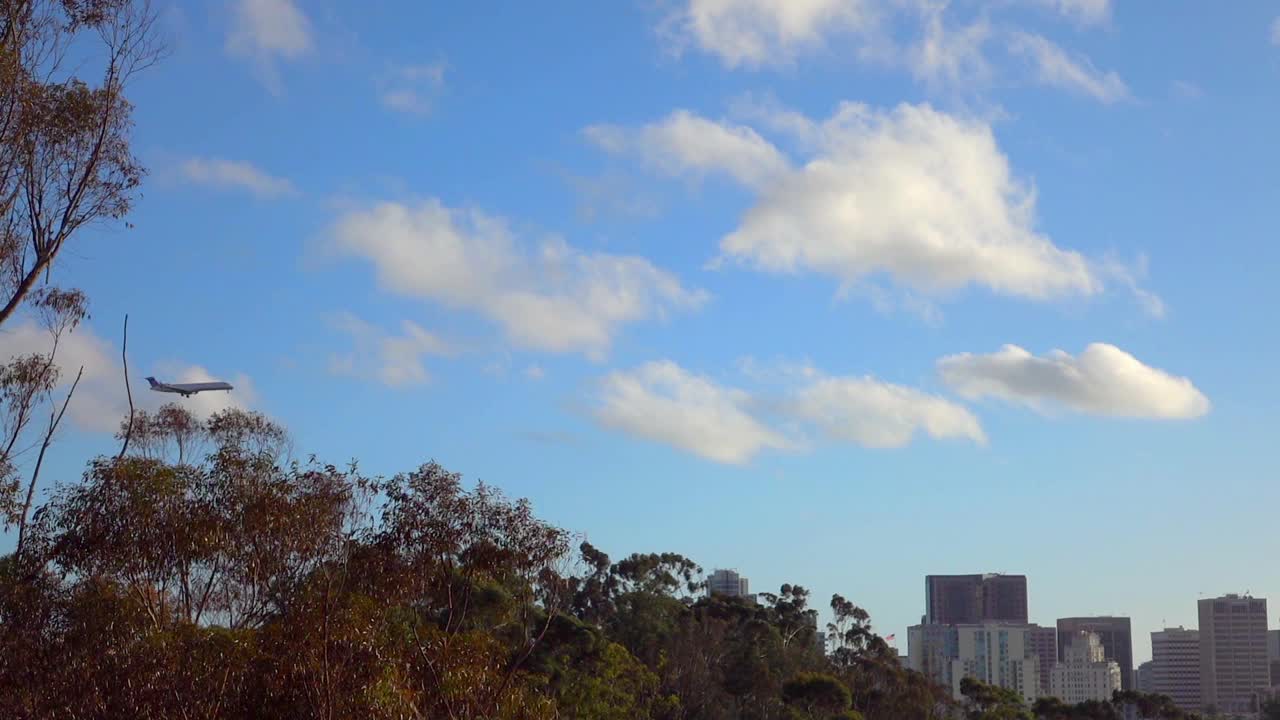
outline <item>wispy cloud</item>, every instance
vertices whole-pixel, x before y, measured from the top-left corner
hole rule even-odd
[[[1015,32],[1011,37],[1010,49],[1015,53],[1029,58],[1034,64],[1039,83],[1086,95],[1104,103],[1113,103],[1130,98],[1129,88],[1115,71],[1104,72],[1097,70],[1087,58],[1073,57],[1061,48],[1044,37],[1033,33]]]
[[[252,62],[263,83],[274,93],[280,93],[281,85],[277,64],[280,60],[295,60],[305,55],[313,49],[312,29],[309,19],[291,0],[235,0],[233,7],[233,25],[226,42],[226,50],[230,55]]]
[[[449,356],[456,350],[448,343],[409,320],[402,321],[400,335],[393,334],[367,322],[349,312],[343,312],[330,319],[331,325],[349,337],[353,345],[353,351],[331,354],[329,368],[331,373],[373,380],[389,387],[401,387],[424,384],[431,378],[422,360],[428,356]]]
[[[428,64],[396,66],[378,81],[380,100],[385,107],[391,110],[404,113],[424,116],[432,113],[437,98],[444,87],[446,66],[442,61]]]
[[[240,189],[245,190],[261,198],[273,198],[298,195],[298,191],[289,179],[273,176],[247,162],[226,160],[217,158],[190,158],[181,165],[181,174],[187,181],[198,184],[226,189]]]

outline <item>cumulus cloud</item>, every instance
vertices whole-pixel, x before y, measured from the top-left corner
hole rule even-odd
[[[374,266],[379,284],[388,291],[482,314],[500,326],[511,342],[525,348],[561,353],[581,352],[594,359],[603,358],[621,327],[643,320],[665,317],[669,312],[697,308],[707,300],[705,291],[686,289],[676,277],[640,257],[580,251],[559,239],[549,239],[532,248],[517,241],[504,220],[477,210],[453,210],[432,199],[413,206],[390,202],[344,214],[331,230],[337,252],[365,259]]]
[[[280,84],[276,63],[280,59],[292,60],[307,54],[313,47],[311,24],[305,14],[290,0],[236,0],[233,9],[233,25],[226,42],[226,51],[233,56],[253,62],[263,82],[274,92],[279,92]]]
[[[666,17],[662,28],[677,50],[690,45],[715,56],[728,68],[786,65],[794,61],[801,53],[821,49],[830,37],[838,33],[865,33],[876,27],[878,4],[870,0],[685,0],[677,11]]]
[[[128,402],[118,347],[95,334],[90,326],[83,324],[74,331],[63,335],[58,345],[55,362],[60,371],[59,391],[65,395],[74,381],[78,370],[83,366],[84,372],[67,412],[67,419],[83,431],[114,432],[128,415]],[[215,377],[202,366],[171,363],[155,366],[154,373],[174,382],[203,382],[225,379],[236,388],[232,393],[201,393],[179,401],[200,417],[207,417],[215,412],[232,407],[248,408],[256,402],[256,394],[251,378],[241,374],[230,377]],[[52,349],[52,335],[32,322],[26,321],[0,331],[0,363],[16,356],[37,353],[46,354]],[[163,396],[145,389],[145,383],[133,382],[135,408],[152,411],[177,396]],[[135,381],[146,375],[131,364]]]
[[[722,386],[708,378],[694,374],[669,361],[649,362],[633,371],[617,371],[607,376],[601,384],[601,395],[594,417],[603,425],[648,440],[668,445],[716,462],[742,465],[765,448],[784,449],[793,446],[790,441],[755,418],[747,408],[753,401],[747,392]]]
[[[778,393],[754,392],[723,385],[669,361],[659,361],[632,370],[613,372],[603,380],[594,418],[602,425],[650,441],[665,444],[713,461],[730,464],[744,464],[764,449],[797,450],[810,446],[810,437],[873,448],[898,448],[908,445],[920,432],[937,439],[967,439],[982,445],[987,441],[978,419],[963,408],[943,398],[869,377],[828,377],[808,366],[761,369],[750,361],[743,371],[757,380],[769,378],[780,380]],[[792,429],[784,434],[778,424]]]
[[[331,373],[375,380],[389,387],[403,387],[426,383],[431,378],[422,360],[428,356],[452,355],[453,349],[450,345],[412,321],[404,320],[401,324],[401,334],[396,335],[383,330],[350,313],[343,312],[332,318],[331,325],[350,337],[354,347],[353,351],[331,355],[329,367]]]
[[[245,190],[261,198],[267,199],[298,194],[297,190],[290,180],[273,176],[247,162],[226,160],[217,158],[190,158],[181,165],[181,173],[186,180],[193,183],[220,188],[229,188]]]
[[[1127,86],[1115,71],[1103,72],[1096,69],[1090,61],[1084,58],[1071,56],[1063,49],[1042,36],[1023,32],[1014,32],[1010,40],[1010,51],[1029,59],[1035,67],[1037,78],[1042,84],[1085,95],[1104,103],[1114,103],[1128,98],[1130,94]]]
[[[815,272],[833,277],[846,287],[883,273],[908,290],[937,295],[978,284],[1000,294],[1037,299],[1094,294],[1103,288],[1101,277],[1078,252],[1061,249],[1035,228],[1035,194],[1029,184],[1015,177],[988,124],[942,113],[927,105],[901,105],[891,111],[880,111],[861,104],[843,103],[832,117],[818,123],[796,113],[771,112],[775,124],[804,139],[812,154],[800,164],[753,176],[756,199],[736,228],[721,239],[718,262],[729,261],[776,273]],[[705,170],[715,165],[747,185],[739,163],[726,154],[681,156],[679,148],[700,146],[696,133],[681,145],[646,142],[672,123],[673,116],[628,135],[659,164],[678,164],[681,157]],[[744,135],[743,131],[705,120],[685,125],[707,136]]]
[[[971,399],[993,397],[1043,410],[1058,404],[1081,413],[1120,417],[1160,419],[1189,419],[1202,416],[1210,411],[1210,401],[1185,377],[1179,377],[1144,364],[1131,355],[1112,345],[1094,342],[1076,358],[1058,349],[1038,358],[1017,345],[1006,345],[998,352],[986,355],[960,354],[942,358],[937,367],[945,382],[964,397]]]
[[[979,444],[986,444],[987,439],[978,419],[966,409],[948,400],[915,389],[887,383],[868,377],[837,377],[819,379],[797,392],[789,408],[795,417],[813,424],[826,437],[833,440],[851,442],[870,448],[895,448],[907,446],[917,433],[924,433],[936,439],[967,439]]]
[[[395,67],[379,83],[379,97],[384,107],[394,111],[417,115],[429,115],[432,111],[437,97],[443,88],[445,81],[445,66],[442,62],[420,65],[408,65]]]

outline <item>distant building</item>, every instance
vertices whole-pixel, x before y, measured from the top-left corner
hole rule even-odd
[[[1139,693],[1150,694],[1154,693],[1154,679],[1153,675],[1154,663],[1152,660],[1139,664],[1135,672],[1135,688]]]
[[[1269,630],[1267,640],[1268,654],[1268,658],[1270,669],[1270,683],[1273,688],[1280,687],[1280,630]]]
[[[707,595],[721,595],[731,597],[749,597],[749,583],[747,578],[741,576],[735,570],[723,569],[716,569],[707,580]]]
[[[960,682],[967,677],[1016,691],[1029,703],[1043,695],[1040,688],[1040,660],[1031,643],[1031,626],[996,622],[977,624],[925,624],[914,626],[908,630],[908,665],[941,685],[951,688],[953,697],[960,699]]]
[[[1028,631],[1028,641],[1030,650],[1039,659],[1039,689],[1042,696],[1051,694],[1051,675],[1058,659],[1058,634],[1054,628],[1031,624],[1025,626]]]
[[[1151,693],[1169,696],[1179,708],[1187,712],[1200,712],[1203,707],[1201,700],[1200,653],[1200,631],[1177,627],[1151,633],[1152,656],[1151,667]]]
[[[1076,704],[1092,700],[1109,702],[1114,692],[1121,689],[1121,670],[1119,664],[1106,658],[1101,640],[1097,633],[1086,631],[1078,631],[1061,638],[1065,647],[1060,646],[1059,650],[1064,659],[1053,667],[1051,675],[1051,695],[1069,704]]]
[[[1116,662],[1121,669],[1122,689],[1129,690],[1134,689],[1131,622],[1129,617],[1105,616],[1085,617],[1062,618],[1057,621],[1058,641],[1058,662],[1064,661],[1064,653],[1067,638],[1079,632],[1091,632],[1097,634],[1104,649],[1105,658]]]
[[[1027,581],[1025,575],[974,574],[970,575],[926,575],[926,614],[923,624],[975,624],[994,622],[1024,624],[1028,623]]]
[[[1201,701],[1204,707],[1224,714],[1256,712],[1259,698],[1267,693],[1270,687],[1270,669],[1267,652],[1267,620],[1266,599],[1230,594],[1221,597],[1199,600],[1200,661],[1201,671]]]

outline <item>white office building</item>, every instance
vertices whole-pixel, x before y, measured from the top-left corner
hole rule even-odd
[[[1030,636],[1033,626],[1002,623],[984,623],[969,625],[918,625],[908,629],[908,658],[911,668],[920,671],[943,686],[951,688],[953,697],[961,699],[961,681],[967,676],[985,683],[1016,691],[1029,703],[1040,697],[1040,660]]]
[[[1104,648],[1098,633],[1081,631],[1066,636],[1067,643],[1063,649],[1063,661],[1054,667],[1051,674],[1051,694],[1066,703],[1076,704],[1092,700],[1108,701],[1122,685],[1120,665],[1114,661],[1106,660]]]

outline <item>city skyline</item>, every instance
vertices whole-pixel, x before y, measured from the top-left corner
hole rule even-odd
[[[618,559],[634,552],[679,552],[709,569],[737,566],[758,593],[803,584],[822,613],[836,592],[868,611],[877,630],[902,640],[921,615],[920,578],[985,569],[1030,577],[1029,620],[1049,627],[1065,616],[1130,616],[1135,666],[1150,655],[1150,631],[1198,624],[1195,600],[1236,591],[1280,598],[1269,518],[1280,497],[1267,460],[1280,392],[1270,360],[1280,349],[1271,315],[1280,293],[1268,270],[1280,264],[1275,232],[1279,50],[1267,31],[1278,14],[1274,2],[1250,0],[1160,14],[1117,2],[1067,3],[705,2],[517,4],[498,16],[471,5],[388,1],[368,10],[276,0],[269,18],[239,0],[193,10],[181,2],[156,3],[171,54],[130,87],[138,159],[148,170],[126,228],[87,226],[53,269],[54,283],[85,290],[92,315],[60,348],[64,393],[80,363],[87,367],[37,494],[80,476],[93,456],[119,450],[112,435],[126,412],[121,324],[129,314],[128,363],[138,406],[153,411],[158,394],[138,392],[143,377],[230,381],[236,392],[183,400],[201,416],[234,401],[288,426],[298,453],[388,476],[430,460],[498,488]],[[0,356],[44,348],[28,317],[16,315],[0,337]],[[881,13],[821,11],[875,6]]]

